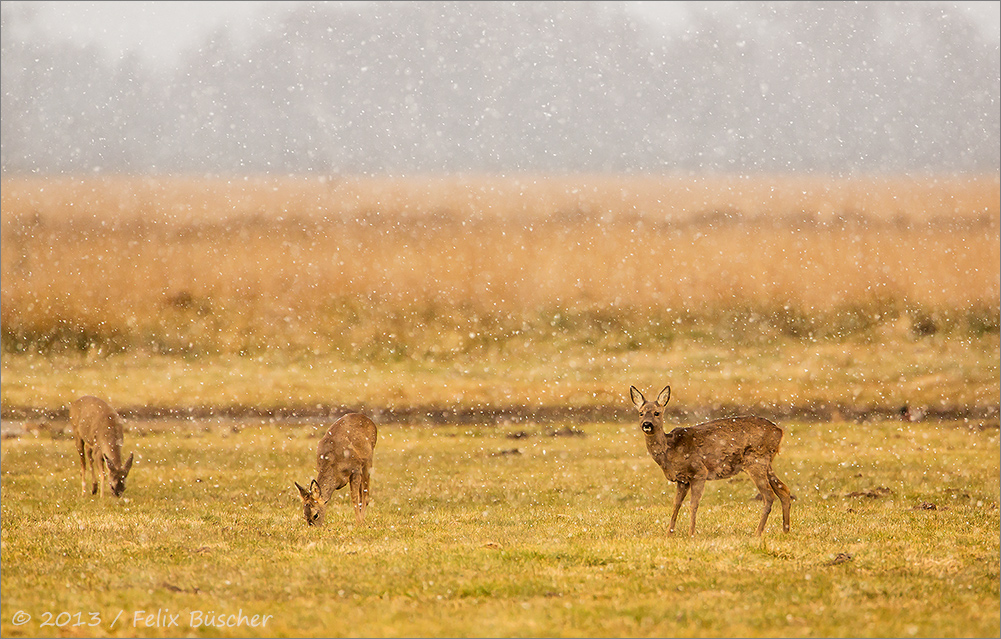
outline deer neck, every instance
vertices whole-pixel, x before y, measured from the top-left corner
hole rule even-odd
[[[343,484],[338,485],[338,474],[332,466],[328,465],[319,471],[316,480],[320,488],[321,500],[325,503],[329,502],[332,497],[335,490],[343,487]]]
[[[122,464],[121,447],[119,443],[115,438],[116,434],[112,431],[109,437],[99,438],[99,449],[103,457],[105,457],[117,468],[121,468]]]
[[[645,434],[646,445],[649,453],[659,465],[664,466],[668,459],[671,447],[665,432],[662,428],[655,428],[653,433]]]

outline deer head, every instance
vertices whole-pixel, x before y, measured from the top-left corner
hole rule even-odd
[[[113,495],[119,497],[125,492],[125,481],[132,467],[134,456],[133,452],[122,467],[115,466],[113,462],[108,456],[104,455],[104,460],[109,474],[108,479]]]
[[[670,386],[665,387],[659,394],[657,398],[654,402],[650,402],[646,401],[643,395],[635,386],[630,386],[630,396],[633,403],[639,411],[641,419],[641,429],[646,434],[651,434],[663,429],[663,409],[668,402],[670,397]]]
[[[304,516],[308,525],[313,526],[318,526],[322,525],[327,504],[322,500],[319,486],[315,479],[311,481],[309,490],[304,488],[295,481],[295,485],[298,490],[302,501]]]

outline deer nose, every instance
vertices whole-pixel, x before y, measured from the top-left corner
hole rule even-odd
[[[654,428],[652,421],[644,421],[641,426],[642,430],[645,432],[652,432]]]

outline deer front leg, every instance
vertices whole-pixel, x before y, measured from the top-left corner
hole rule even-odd
[[[705,485],[705,479],[701,477],[694,477],[691,483],[690,526],[690,537],[695,534],[696,517],[699,504]]]
[[[95,464],[94,455],[94,451],[92,447],[88,447],[86,452],[91,474],[91,494],[93,495],[98,493],[98,487],[97,467]]]
[[[689,489],[689,484],[684,482],[678,481],[677,486],[673,510],[669,526],[669,534],[673,534],[675,530],[676,522],[680,509],[687,494]]]
[[[101,478],[100,485],[100,496],[103,500],[104,494],[105,484],[107,483],[108,471],[106,459],[103,454],[100,457]]]

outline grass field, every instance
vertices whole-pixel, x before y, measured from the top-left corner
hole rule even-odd
[[[3,636],[781,636],[989,637],[999,632],[999,430],[954,423],[789,423],[775,467],[794,492],[791,534],[781,534],[781,514],[774,511],[763,538],[753,538],[759,507],[747,476],[708,484],[695,537],[665,535],[673,489],[647,455],[635,423],[574,424],[569,437],[570,424],[429,428],[390,424],[381,426],[368,519],[358,527],[343,492],[337,493],[325,528],[306,527],[292,482],[312,478],[319,426],[208,421],[133,424],[124,447],[138,457],[124,499],[81,497],[75,447],[70,439],[24,438],[3,441],[2,626]],[[246,619],[239,628],[197,626],[209,618],[237,624],[240,610]],[[160,610],[162,624],[175,614],[178,627],[152,627]],[[254,615],[269,615],[264,626],[248,626]],[[12,622],[19,610],[32,618],[19,626]]]
[[[525,350],[458,355],[449,361],[357,362],[336,357],[274,354],[255,356],[152,357],[123,354],[92,358],[80,356],[3,355],[2,380],[3,418],[36,422],[65,419],[68,402],[84,394],[101,395],[126,414],[140,417],[172,412],[179,415],[220,413],[239,416],[295,414],[321,416],[346,409],[405,415],[414,423],[438,423],[450,414],[469,414],[480,423],[504,420],[506,411],[521,419],[537,419],[534,415],[562,411],[566,419],[578,420],[594,414],[613,419],[632,414],[627,391],[631,384],[653,394],[669,383],[675,391],[669,408],[700,418],[729,411],[757,411],[769,416],[812,415],[825,420],[893,414],[906,404],[937,418],[999,417],[998,336],[988,334],[968,340],[942,336],[820,342],[786,339],[749,344],[678,341],[664,347],[622,352],[602,352],[579,346],[540,345],[534,354]]]
[[[997,636],[999,631],[999,475],[1001,204],[998,177],[857,178],[505,177],[444,178],[4,178],[0,195],[0,414],[2,418],[2,636]],[[759,507],[747,476],[707,486],[696,537],[665,535],[673,491],[646,452],[627,395],[632,383],[650,395],[671,384],[667,421],[678,424],[748,412],[776,419],[787,433],[774,468],[794,492],[792,532],[784,536],[775,512],[762,540],[752,537]],[[359,528],[342,494],[321,531],[304,526],[293,482],[312,478],[318,430],[347,409],[365,410],[381,425],[369,519]],[[130,420],[125,449],[137,458],[123,501],[80,496],[77,453],[64,431],[67,404],[84,393],[105,397]]]

